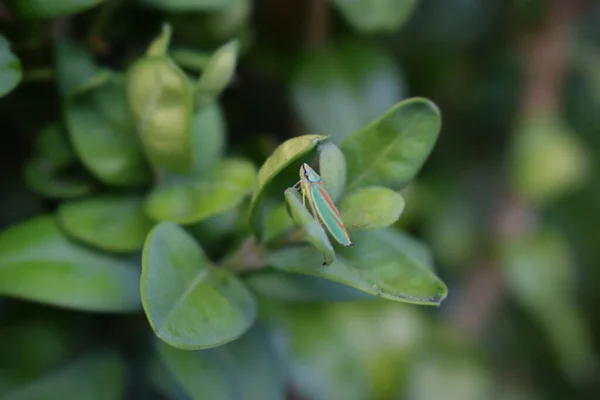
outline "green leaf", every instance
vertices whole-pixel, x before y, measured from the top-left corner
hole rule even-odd
[[[344,155],[336,145],[330,142],[327,142],[322,145],[319,150],[319,173],[323,180],[324,186],[333,202],[335,203],[342,197],[346,184],[346,174],[347,170],[346,161]]]
[[[335,252],[323,228],[319,223],[306,208],[303,204],[300,198],[301,197],[297,190],[290,188],[285,191],[285,196],[289,209],[290,215],[295,222],[302,230],[304,234],[304,238],[315,246],[324,256],[323,265],[330,265],[335,259]]]
[[[241,0],[140,0],[144,3],[160,9],[177,12],[190,11],[208,11],[217,10],[233,6]]]
[[[284,191],[295,184],[299,179],[299,171],[302,163],[310,161],[315,156],[319,144],[323,142],[328,137],[316,135],[306,135],[290,139],[280,145],[264,163],[258,173],[258,185],[253,195],[250,213],[250,224],[254,233],[260,240],[264,240],[265,225],[270,213],[278,203],[284,202]]]
[[[66,97],[90,81],[93,77],[98,75],[99,69],[96,65],[92,54],[88,49],[66,38],[61,38],[55,40],[53,52],[54,61],[57,77],[57,81],[59,89],[63,97]]]
[[[22,76],[20,60],[10,51],[10,44],[4,36],[0,35],[0,97],[5,95],[15,88],[21,80]]]
[[[391,225],[397,221],[403,211],[405,203],[403,197],[398,193],[390,189],[383,187],[372,186],[359,189],[343,199],[339,206],[339,210],[345,225],[348,230],[367,230],[383,228]]]
[[[363,33],[390,33],[395,32],[402,27],[407,20],[411,17],[418,2],[418,0],[333,0],[333,3],[356,30]]]
[[[56,123],[48,125],[39,131],[36,138],[35,149],[38,156],[43,159],[48,160],[48,163],[58,170],[66,168],[76,160],[75,154],[69,145],[62,125]]]
[[[212,266],[200,247],[189,234],[175,224],[164,222],[157,225],[148,235],[143,252],[143,267],[141,283],[141,293],[144,309],[151,325],[158,337],[172,346],[184,349],[200,349],[218,346],[238,338],[252,325],[256,316],[256,304],[252,295],[242,282],[229,272]]]
[[[103,2],[105,0],[65,0],[57,1],[37,0],[15,0],[13,3],[16,11],[24,18],[39,19],[49,19],[78,13],[93,7]]]
[[[288,210],[287,202],[282,202],[272,207],[264,223],[263,243],[269,243],[281,237],[294,228],[295,224]]]
[[[64,314],[53,311],[49,313],[36,313],[30,316],[24,316],[21,311],[18,320],[4,321],[3,327],[0,333],[0,393],[4,394],[13,389],[38,377],[47,370],[57,365],[74,351],[76,347],[76,337],[82,333],[77,330],[77,319],[70,319]],[[8,371],[12,379],[8,381],[3,379]]]
[[[368,293],[392,300],[425,305],[439,305],[447,295],[447,287],[434,273],[431,267],[414,255],[414,247],[408,247],[402,233],[389,229],[367,232],[355,232],[353,236],[355,246],[337,250],[335,262],[325,268],[320,264],[321,257],[314,249],[307,247],[293,247],[273,252],[267,258],[269,265],[283,271],[317,276],[354,287]]]
[[[345,139],[340,146],[347,160],[353,160],[348,165],[348,174],[346,192],[350,192],[359,188],[372,185],[385,186],[393,190],[400,190],[413,179],[431,152],[436,141],[441,127],[440,113],[436,106],[429,100],[420,98],[414,98],[401,102],[393,107],[383,115],[359,131]]]
[[[185,351],[179,350],[162,343],[157,344],[159,356],[171,374],[191,399],[240,399],[283,400],[285,396],[285,376],[274,351],[271,347],[265,334],[258,327],[254,327],[239,339],[218,348],[199,351]]]
[[[590,156],[584,145],[576,133],[562,120],[558,117],[553,115],[540,115],[520,121],[515,137],[512,143],[510,158],[510,169],[513,186],[520,195],[537,203],[542,203],[553,200],[582,186],[590,175]]]
[[[153,189],[146,200],[145,209],[148,215],[156,221],[169,221],[184,224],[189,224],[198,222],[219,214],[240,204],[244,198],[250,194],[255,186],[256,172],[254,165],[247,161],[240,159],[224,159],[209,174],[200,177],[190,176],[172,176]]]
[[[132,312],[140,309],[138,290],[139,271],[131,262],[94,252],[66,239],[52,216],[40,216],[0,232],[0,294],[49,304],[62,307],[89,311],[112,312]]]
[[[143,199],[137,196],[98,196],[70,202],[63,202],[59,207],[57,215],[61,227],[70,235],[75,238],[100,249],[111,252],[133,252],[142,249],[147,234],[153,225],[152,221],[147,217],[143,209]]]
[[[402,83],[399,76],[399,71],[393,59],[386,53],[375,47],[360,43],[347,43],[335,48],[329,48],[313,54],[309,54],[300,61],[291,84],[291,97],[292,103],[300,119],[309,131],[332,135],[332,141],[338,144],[346,137],[372,121],[402,99]]]
[[[237,59],[239,46],[237,40],[232,40],[227,43],[218,49],[212,54],[205,67],[196,85],[196,90],[195,94],[196,102],[196,107],[201,107],[214,101],[226,87],[230,82],[234,75]]]
[[[46,197],[63,199],[64,198],[75,198],[84,196],[90,194],[95,190],[96,186],[90,177],[80,171],[74,171],[74,173],[57,171],[55,166],[49,160],[41,158],[34,158],[26,164],[24,173],[27,184],[33,191],[42,196]]]
[[[319,302],[330,301],[334,302],[343,301],[352,301],[371,297],[364,292],[342,284],[335,282],[308,275],[299,275],[280,272],[273,270],[269,270],[250,274],[244,281],[250,288],[260,296],[279,301],[288,302]]]
[[[156,167],[164,168],[175,173],[184,173],[189,171],[193,163],[191,130],[193,114],[193,93],[192,86],[184,73],[175,63],[165,56],[142,57],[128,69],[126,81],[126,88],[129,105],[137,124],[137,128],[145,148],[146,153],[151,163]]]
[[[123,85],[123,81],[119,76],[111,75],[108,80],[94,87],[84,90],[78,90],[65,101],[65,114],[71,140],[79,157],[87,168],[98,178],[106,184],[125,186],[137,185],[147,182],[150,177],[150,172],[131,116],[127,107]]]
[[[161,34],[150,44],[146,53],[149,56],[166,56],[169,48],[172,36],[172,29],[170,25],[165,23],[162,28]]]
[[[214,167],[223,156],[225,152],[226,138],[226,128],[223,114],[219,105],[215,102],[207,105],[195,113],[192,122],[193,169],[193,173],[203,173]]]
[[[88,355],[77,359],[61,367],[55,371],[50,372],[33,381],[11,391],[1,397],[6,400],[27,400],[32,399],[57,400],[70,398],[81,400],[112,400],[124,397],[125,387],[125,366],[121,358],[111,352],[104,352],[100,354]]]

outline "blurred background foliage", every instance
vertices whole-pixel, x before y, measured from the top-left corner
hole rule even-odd
[[[208,143],[207,157],[226,152],[261,165],[281,141],[305,134],[331,134],[336,145],[404,99],[415,96],[430,98],[442,112],[443,127],[436,146],[421,172],[402,192],[406,206],[396,226],[429,244],[438,274],[449,288],[449,296],[438,309],[373,299],[348,287],[302,275],[295,277],[272,269],[248,277],[246,283],[258,295],[257,304],[245,309],[246,316],[258,312],[261,320],[239,339],[210,350],[181,351],[155,339],[139,306],[137,273],[125,267],[141,262],[138,252],[123,260],[108,286],[135,295],[119,298],[108,306],[101,293],[78,293],[88,310],[136,313],[90,313],[40,304],[64,290],[77,291],[78,281],[71,289],[53,285],[55,274],[39,274],[32,303],[8,296],[0,298],[0,399],[163,399],[507,399],[599,398],[598,349],[600,345],[600,230],[597,217],[600,198],[600,4],[594,1],[568,0],[491,1],[487,0],[103,0],[11,0],[0,2],[0,229],[55,210],[65,230],[79,233],[76,239],[109,252],[130,254],[140,249],[152,224],[140,207],[142,192],[129,190],[127,202],[114,203],[114,196],[149,179],[150,171],[133,137],[112,138],[104,122],[128,129],[120,74],[100,70],[125,71],[147,51],[163,55],[170,34],[169,56],[190,74],[210,70],[211,56],[224,51],[226,64],[212,64],[215,71],[231,68],[231,50],[234,45],[238,66],[223,78],[200,79],[196,104],[210,104],[193,121],[218,133]],[[37,251],[45,245],[80,262],[72,267],[100,268],[108,261],[53,235],[57,227],[42,217],[29,226],[20,241],[0,243],[0,291],[17,296],[25,278],[9,272],[1,257],[23,257],[35,264]],[[211,210],[211,218],[187,228],[213,261],[227,255],[241,241],[230,232],[246,232],[247,194],[253,186],[254,167],[241,161],[223,167],[225,181],[229,169],[243,170],[248,177],[229,211]],[[154,220],[199,218],[193,206],[184,216],[169,214],[176,194],[169,185],[155,188],[145,210]],[[132,231],[93,231],[108,217],[132,220]],[[88,195],[101,189],[109,196],[91,203],[57,202]],[[115,153],[134,163],[136,175],[122,174]],[[112,157],[96,159],[80,151],[91,146]],[[209,101],[225,87],[217,107]],[[193,161],[177,158],[173,169]],[[87,81],[85,90],[71,92]],[[235,253],[225,264],[236,263]]]

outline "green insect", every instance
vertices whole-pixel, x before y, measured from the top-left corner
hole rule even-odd
[[[294,187],[300,186],[303,197],[303,202],[308,199],[313,215],[318,222],[341,244],[346,247],[353,246],[352,241],[338,211],[325,188],[322,179],[308,164],[304,163],[300,169],[300,180]]]

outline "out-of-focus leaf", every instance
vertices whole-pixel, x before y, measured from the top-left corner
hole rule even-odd
[[[192,86],[184,72],[171,60],[165,56],[151,56],[139,59],[128,70],[126,82],[126,88],[129,105],[132,112],[147,155],[151,163],[156,167],[161,167],[175,173],[184,173],[189,171],[193,162],[191,130],[193,114],[193,93]]]
[[[353,237],[355,245],[349,248],[336,249],[336,261],[324,268],[320,256],[314,249],[307,247],[293,247],[275,251],[267,256],[267,262],[272,266],[282,271],[312,275],[348,285],[373,295],[396,301],[427,305],[439,305],[447,295],[447,287],[434,273],[431,266],[426,264],[421,253],[415,252],[415,246],[404,239],[405,235],[391,229],[384,229],[368,232],[354,232]]]
[[[291,217],[295,222],[303,231],[305,239],[312,244],[323,254],[324,258],[323,265],[330,265],[335,259],[335,252],[324,230],[319,223],[310,213],[305,207],[300,199],[300,195],[295,189],[291,188],[285,191],[285,196]]]
[[[68,234],[77,239],[103,250],[113,252],[133,252],[142,249],[147,234],[152,227],[152,222],[146,215],[143,209],[143,199],[137,196],[98,196],[80,200],[62,203],[58,210],[58,220],[61,226]]]
[[[189,234],[175,224],[164,222],[156,226],[147,237],[143,252],[143,268],[141,282],[141,294],[145,312],[152,327],[159,338],[172,346],[184,349],[201,349],[219,346],[240,337],[252,324],[256,316],[256,306],[254,298],[244,284],[228,271],[212,266],[200,247]]]
[[[348,163],[347,193],[362,187],[376,185],[384,186],[394,190],[402,189],[417,173],[431,152],[436,141],[441,127],[441,120],[438,108],[430,100],[419,98],[412,98],[397,104],[384,114],[359,131],[348,137],[342,142],[340,147],[347,160],[353,160]]]
[[[59,89],[63,97],[68,96],[88,82],[98,74],[99,70],[90,51],[82,46],[66,38],[61,38],[55,40],[53,52],[54,61],[57,77],[57,81]]]
[[[211,36],[222,40],[230,38],[239,33],[247,24],[252,15],[252,8],[253,4],[252,0],[233,0],[228,7],[220,9],[211,13],[206,23],[207,31],[210,32]],[[241,48],[244,49],[244,43],[242,43]]]
[[[212,103],[207,105],[195,113],[192,122],[192,127],[193,165],[193,169],[194,173],[202,173],[207,171],[214,167],[218,161],[224,156],[226,141],[226,128],[223,114],[220,107],[217,103]]]
[[[35,380],[19,387],[2,396],[5,400],[32,400],[36,399],[53,400],[60,400],[69,398],[81,400],[112,400],[120,398],[124,395],[125,383],[125,366],[122,360],[115,354],[109,352],[96,355],[88,355],[75,360],[55,371],[50,372]]]
[[[541,203],[549,201],[580,187],[589,175],[589,161],[587,152],[579,138],[564,122],[555,116],[540,115],[521,121],[512,144],[510,164],[513,184],[518,193],[534,202]]]
[[[290,139],[280,145],[263,164],[258,173],[258,185],[253,195],[250,213],[250,224],[254,233],[260,240],[264,240],[265,226],[271,212],[280,203],[284,202],[284,191],[299,181],[299,173],[302,163],[310,161],[316,154],[318,146],[328,137],[316,135],[306,135]]]
[[[404,208],[405,203],[403,197],[399,194],[390,189],[383,187],[372,186],[362,188],[355,191],[343,199],[339,206],[339,210],[345,225],[348,230],[368,230],[382,228],[389,226],[398,220]]]
[[[319,173],[323,181],[323,183],[332,201],[335,203],[340,199],[344,191],[346,184],[346,173],[347,169],[346,162],[344,155],[338,147],[330,141],[322,145],[319,149]]]
[[[92,88],[77,91],[68,98],[65,104],[66,119],[71,140],[79,157],[88,169],[96,176],[105,183],[113,185],[137,185],[148,181],[150,177],[150,172],[126,102],[122,79],[115,75],[110,75],[107,80]]]
[[[290,302],[296,302],[351,301],[370,298],[370,295],[349,286],[343,285],[339,283],[309,275],[301,275],[278,272],[273,270],[268,271],[253,273],[244,280],[256,293],[267,298],[279,301]]]
[[[17,324],[5,325],[0,332],[0,393],[7,393],[8,391],[38,377],[47,370],[56,366],[75,348],[75,338],[73,321],[69,321],[62,318],[57,318],[57,315],[43,316],[37,315]],[[4,376],[11,376],[11,382],[3,381]]]
[[[0,294],[64,307],[89,311],[114,312],[131,312],[141,309],[138,291],[139,270],[130,262],[91,251],[68,240],[61,231],[52,216],[40,216],[7,229],[0,233]]]
[[[402,99],[402,84],[397,66],[387,54],[376,48],[364,44],[350,43],[337,48],[324,50],[315,54],[309,54],[300,62],[292,82],[292,101],[298,115],[307,128],[312,132],[332,135],[332,141],[338,144],[346,137],[372,121]]]
[[[238,44],[237,40],[232,40],[218,49],[212,54],[205,67],[196,85],[195,93],[196,107],[203,107],[216,99],[229,83],[234,75],[238,54]]]
[[[494,386],[489,372],[479,358],[472,355],[473,351],[465,344],[452,337],[453,333],[447,330],[443,330],[437,336],[446,335],[450,337],[442,337],[425,346],[421,351],[415,352],[411,358],[412,367],[407,376],[407,383],[401,391],[403,398],[414,400],[423,400],[435,398],[442,398],[450,400],[473,400],[494,398]]]
[[[22,76],[20,60],[10,51],[10,44],[4,36],[0,35],[0,97],[3,96],[15,88],[21,80]]]
[[[198,222],[219,214],[236,206],[247,196],[251,193],[255,186],[256,178],[256,171],[254,165],[247,161],[239,159],[227,159],[222,161],[208,174],[202,177],[188,176],[174,176],[169,178],[163,183],[153,189],[146,200],[145,209],[150,217],[158,221],[169,221],[184,224],[189,224]]]
[[[317,307],[313,304],[285,304],[271,311],[267,318],[269,324],[277,334],[279,350],[289,368],[291,385],[302,398],[318,400],[351,400],[396,398],[398,387],[402,386],[407,356],[414,351],[424,336],[422,319],[413,307],[378,301],[364,302],[322,304]]]
[[[189,400],[189,398],[184,390],[177,382],[164,364],[158,357],[153,357],[148,362],[146,366],[146,374],[147,374],[151,384],[156,390],[171,400]]]
[[[248,206],[248,202],[244,202],[239,205],[226,211],[204,220],[198,223],[186,226],[186,230],[192,234],[196,239],[200,243],[207,247],[217,244],[225,238],[233,234],[237,234],[240,226],[240,222],[246,217],[245,212]]]
[[[167,54],[171,42],[172,32],[172,27],[168,24],[163,24],[161,33],[149,46],[146,53],[149,56],[163,56]]]
[[[72,162],[76,160],[75,154],[70,147],[64,132],[64,130],[61,125],[55,123],[44,127],[38,134],[36,138],[36,153],[42,158],[48,160],[49,164],[52,165],[59,170],[69,166]]]
[[[240,0],[141,0],[142,2],[157,8],[165,10],[178,12],[189,11],[209,11],[218,10],[232,6],[240,2]]]
[[[13,3],[16,11],[24,18],[39,19],[46,19],[75,14],[93,7],[103,2],[105,0],[64,0],[58,1],[36,0],[15,0]]]
[[[583,316],[575,304],[574,293],[573,260],[565,238],[555,231],[546,229],[514,237],[502,244],[501,253],[503,269],[510,289],[517,299],[541,324],[566,375],[575,382],[583,380],[589,376],[590,369],[594,362],[591,338]]]
[[[412,15],[418,0],[333,0],[333,2],[348,21],[357,30],[364,33],[389,33],[397,31]]]
[[[181,387],[191,399],[247,399],[276,400],[285,398],[285,379],[282,368],[266,336],[258,327],[254,327],[240,338],[219,348],[200,351],[185,351],[179,350],[162,343],[157,344],[159,355],[164,364]]]
[[[84,196],[91,193],[95,190],[96,186],[91,177],[76,171],[72,173],[67,172],[63,173],[57,171],[50,160],[39,158],[35,158],[27,163],[25,167],[25,179],[29,187],[38,194],[45,197],[56,198],[75,198]]]

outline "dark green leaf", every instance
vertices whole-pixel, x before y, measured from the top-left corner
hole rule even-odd
[[[78,90],[67,99],[65,105],[65,114],[71,140],[79,157],[88,169],[97,177],[105,183],[113,185],[137,185],[148,181],[150,177],[150,172],[126,102],[122,79],[115,75],[110,75],[108,80],[86,90]]]
[[[348,164],[347,193],[362,187],[375,185],[384,186],[396,191],[402,188],[413,179],[429,155],[437,139],[441,126],[441,122],[439,110],[431,101],[420,98],[413,98],[402,102],[396,105],[383,115],[359,131],[345,139],[340,146],[347,160],[353,160]]]
[[[323,180],[324,186],[333,202],[335,203],[342,197],[346,184],[346,174],[347,170],[346,161],[344,155],[336,145],[330,142],[327,142],[322,145],[319,150],[319,173]]]
[[[40,131],[36,138],[36,153],[44,159],[48,160],[49,164],[54,166],[58,170],[68,167],[71,164],[76,160],[75,154],[69,145],[64,131],[61,125],[55,123],[47,126]]]
[[[202,107],[214,101],[230,82],[234,74],[237,61],[238,51],[238,44],[237,40],[232,40],[215,51],[208,61],[196,85],[196,90],[195,94],[196,100],[196,107]]]
[[[193,169],[194,173],[203,173],[213,168],[216,164],[223,156],[225,152],[226,138],[226,128],[224,118],[221,109],[217,103],[212,103],[195,112],[192,122],[192,134],[193,158]]]
[[[4,36],[0,35],[0,97],[3,96],[15,88],[21,80],[22,76],[20,60],[10,51],[10,44]]]
[[[76,322],[62,317],[67,315],[53,312],[45,315],[37,313],[33,316],[26,316],[23,322],[5,324],[0,332],[0,393],[7,393],[9,388],[12,389],[36,378],[49,369],[57,365],[76,349],[76,335],[80,333],[76,329]],[[2,379],[9,370],[12,379],[6,382]]]
[[[66,97],[87,83],[98,74],[99,70],[90,51],[82,46],[66,38],[56,39],[54,46],[54,60],[57,77],[57,81],[61,94]]]
[[[290,302],[297,302],[350,301],[367,298],[371,297],[364,292],[342,284],[313,276],[292,274],[268,270],[270,271],[259,272],[251,274],[244,280],[252,290],[261,296],[279,301]]]
[[[247,161],[239,159],[225,159],[218,164],[209,174],[201,177],[187,176],[173,176],[152,190],[147,199],[145,207],[146,211],[151,218],[158,221],[169,221],[184,224],[189,224],[198,222],[219,214],[236,206],[247,196],[251,193],[255,186],[256,172],[254,165]]]
[[[339,206],[339,210],[345,225],[348,230],[367,230],[383,228],[391,225],[398,220],[404,208],[405,203],[403,197],[399,194],[390,189],[383,187],[372,186],[362,188],[355,191],[343,199]]]
[[[265,334],[258,327],[254,327],[239,339],[218,348],[200,351],[185,351],[179,350],[162,343],[158,343],[158,351],[161,359],[171,374],[191,399],[249,399],[272,400],[285,399],[285,378],[282,370]]]
[[[412,15],[418,0],[380,0],[376,1],[370,0],[333,0],[333,2],[348,21],[357,30],[364,33],[391,33],[397,31]]]
[[[297,190],[290,188],[285,191],[285,196],[289,209],[290,215],[297,225],[301,228],[304,235],[304,239],[311,243],[323,254],[324,258],[323,265],[330,265],[335,259],[335,252],[324,230],[319,223],[304,206],[300,198],[301,197]]]
[[[184,173],[189,171],[193,162],[191,130],[193,114],[193,93],[192,86],[184,72],[172,61],[164,56],[142,57],[128,69],[126,84],[128,101],[149,160],[156,167],[161,167],[176,173]]]
[[[62,16],[74,14],[90,8],[103,2],[105,0],[64,0],[58,1],[36,0],[16,0],[13,2],[16,10],[21,16],[26,18],[45,19],[54,18]]]
[[[62,228],[70,235],[75,238],[102,250],[116,252],[133,252],[141,249],[147,234],[152,227],[152,222],[143,211],[143,199],[136,196],[98,196],[70,202],[65,202],[60,205],[57,216]]]
[[[142,0],[142,2],[160,9],[179,12],[186,11],[210,11],[230,7],[238,3],[241,0]]]
[[[295,184],[299,179],[300,166],[305,162],[310,162],[316,153],[319,144],[326,140],[326,136],[312,135],[306,135],[290,139],[280,145],[265,162],[260,169],[258,175],[258,185],[253,195],[250,213],[250,224],[253,231],[260,240],[264,240],[265,230],[265,225],[273,208],[284,201],[284,191]]]
[[[298,115],[309,131],[332,135],[332,141],[337,144],[350,134],[360,129],[387,110],[402,98],[402,84],[399,77],[399,71],[393,60],[385,53],[378,49],[365,44],[351,43],[336,48],[324,50],[318,53],[308,55],[300,62],[292,83],[292,101]]]
[[[129,262],[91,251],[68,240],[61,231],[52,217],[42,216],[23,222],[0,233],[0,294],[81,310],[109,312],[128,312],[140,310],[138,288],[139,270]]]
[[[355,246],[337,250],[335,262],[325,268],[321,264],[321,257],[314,249],[297,247],[272,252],[267,259],[270,265],[282,271],[313,275],[348,285],[371,294],[392,300],[427,305],[439,305],[447,295],[447,289],[445,285],[422,260],[414,255],[414,247],[408,248],[402,234],[391,229],[385,229],[367,232],[355,232],[353,238]]]
[[[62,173],[56,169],[52,162],[46,159],[39,158],[35,158],[27,163],[25,167],[25,179],[29,187],[38,194],[45,197],[56,198],[75,198],[84,196],[93,192],[96,186],[90,177],[77,171],[70,173]]]
[[[234,276],[228,271],[212,266],[200,247],[189,234],[175,224],[164,222],[156,226],[147,237],[143,252],[143,269],[141,283],[142,300],[147,317],[157,336],[172,346],[184,349],[200,349],[218,346],[238,338],[252,325],[256,316],[256,306],[254,298],[247,288]]]
[[[74,399],[83,400],[112,400],[122,398],[124,394],[125,384],[125,366],[123,362],[117,355],[109,353],[85,356],[44,375],[36,380],[17,388],[2,396],[6,400],[35,400],[39,399],[50,400]]]

